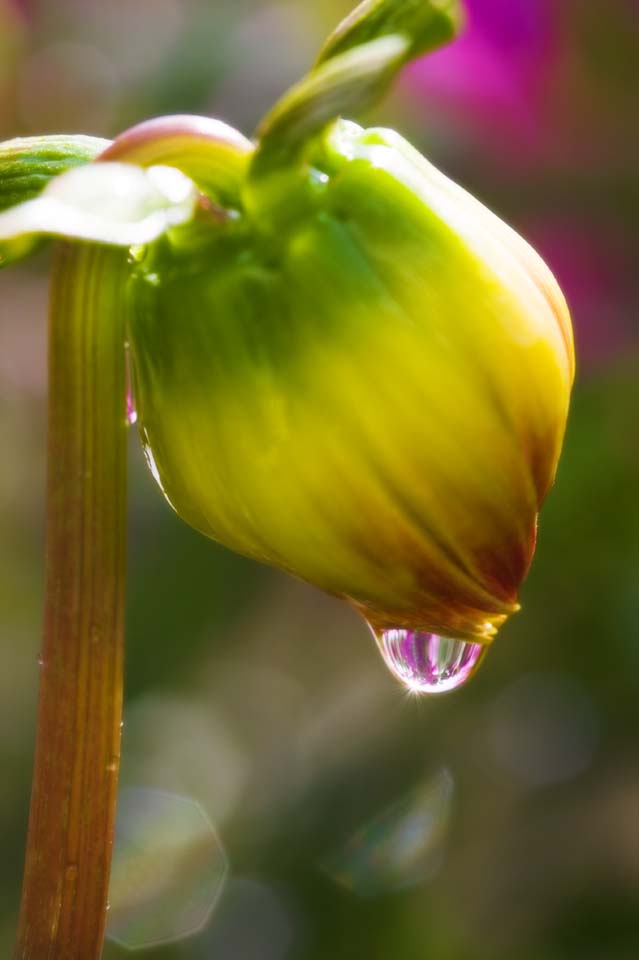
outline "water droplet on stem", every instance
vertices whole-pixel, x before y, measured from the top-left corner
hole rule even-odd
[[[126,415],[128,424],[133,426],[137,421],[137,412],[132,393],[129,388],[127,391],[126,404]]]
[[[133,391],[133,380],[131,363],[130,346],[126,341],[125,346],[126,391],[126,420],[128,425],[134,425],[137,421],[137,413]]]
[[[396,628],[374,633],[385,663],[393,675],[412,692],[423,694],[437,694],[449,692],[462,686],[475,674],[487,651],[486,645],[419,631]]]

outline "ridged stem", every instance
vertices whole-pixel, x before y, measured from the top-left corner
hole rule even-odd
[[[59,246],[52,283],[49,353],[49,390],[46,594],[34,775],[16,960],[96,960],[101,956],[105,925],[120,749],[126,523],[126,441],[124,327],[126,252],[88,245]]]

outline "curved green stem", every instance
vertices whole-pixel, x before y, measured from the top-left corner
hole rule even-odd
[[[16,955],[21,960],[97,960],[101,953],[105,925],[120,746],[126,519],[126,439],[124,331],[126,252],[89,245],[59,247],[52,284],[50,336],[47,557],[45,618],[35,764],[22,903]]]

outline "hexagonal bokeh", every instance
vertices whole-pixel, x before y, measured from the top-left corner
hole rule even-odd
[[[365,823],[321,864],[324,871],[341,887],[362,898],[378,896],[410,888],[432,878],[442,865],[454,787],[454,781],[449,771],[443,768]]]
[[[108,937],[127,949],[135,950],[180,939],[200,931],[209,918],[222,890],[228,870],[227,857],[211,823],[202,808],[190,798],[145,788],[124,788],[119,799],[109,901]]]

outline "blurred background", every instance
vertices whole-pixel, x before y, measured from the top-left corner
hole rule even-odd
[[[460,692],[435,700],[409,699],[387,672],[365,627],[347,607],[298,582],[232,555],[189,530],[169,510],[143,465],[138,439],[132,430],[126,708],[119,822],[107,960],[122,958],[131,947],[150,960],[567,960],[635,960],[639,955],[639,363],[639,221],[637,92],[639,53],[639,4],[634,0],[466,0],[469,27],[453,45],[409,67],[395,92],[367,119],[397,127],[439,165],[539,247],[565,289],[575,319],[579,373],[559,481],[544,510],[536,561],[523,593],[523,612],[507,625],[476,679]],[[218,116],[248,133],[279,94],[308,67],[324,36],[352,4],[343,0],[0,0],[0,139],[43,132],[86,132],[110,137],[142,118],[171,111]],[[0,952],[7,956],[14,936],[30,784],[42,599],[46,313],[48,253],[0,275],[0,613]]]

